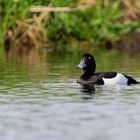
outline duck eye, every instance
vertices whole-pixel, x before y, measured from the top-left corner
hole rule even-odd
[[[92,57],[88,57],[89,61],[91,58]]]

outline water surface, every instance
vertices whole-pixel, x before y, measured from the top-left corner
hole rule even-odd
[[[140,136],[140,85],[130,86],[96,86],[94,94],[89,94],[82,92],[81,86],[76,83],[77,80],[82,72],[81,70],[75,70],[74,67],[79,61],[81,54],[76,54],[72,53],[68,54],[54,53],[42,50],[38,52],[29,53],[24,56],[15,54],[15,56],[9,54],[5,56],[1,51],[0,72],[0,139],[7,140],[37,140],[35,139],[44,140],[88,140],[133,140],[131,139],[139,140]],[[114,71],[116,70],[128,74],[133,75],[136,79],[140,81],[140,62],[139,64],[140,57],[122,53],[114,52],[95,52],[95,55],[97,63],[97,71]]]

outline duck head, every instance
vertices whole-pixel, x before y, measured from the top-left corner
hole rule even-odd
[[[80,68],[84,70],[82,71],[84,71],[91,75],[95,73],[96,67],[96,63],[94,58],[91,54],[87,53],[83,54],[83,55],[81,59],[79,66],[78,64],[76,68]]]

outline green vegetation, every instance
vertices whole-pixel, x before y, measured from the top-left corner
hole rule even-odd
[[[67,42],[67,37],[72,38],[70,37],[75,38],[81,41],[83,40],[87,40],[91,42],[93,42],[97,45],[101,43],[103,45],[108,41],[116,41],[121,39],[124,35],[138,30],[138,27],[140,27],[140,24],[136,21],[122,21],[118,20],[123,16],[123,11],[119,9],[120,2],[118,1],[114,3],[109,3],[105,5],[102,6],[102,4],[99,0],[95,5],[82,11],[78,11],[70,13],[55,13],[53,18],[51,18],[50,22],[50,26],[48,26],[49,33],[49,37],[58,41],[62,41]],[[53,28],[56,27],[58,28]]]
[[[126,8],[122,8],[122,1],[118,0],[114,2],[111,0],[99,0],[95,2],[89,3],[86,1],[82,0],[69,0],[65,1],[61,0],[58,1],[54,0],[40,0],[42,1],[30,0],[27,1],[23,0],[1,0],[0,5],[0,15],[1,19],[0,26],[0,43],[5,42],[6,38],[5,34],[10,30],[12,34],[9,38],[14,42],[20,38],[21,43],[21,36],[27,32],[27,37],[30,29],[32,32],[31,27],[37,30],[32,33],[37,34],[30,38],[36,38],[34,39],[29,39],[35,42],[39,42],[37,41],[46,42],[49,44],[52,43],[59,48],[63,46],[63,44],[70,44],[78,42],[87,42],[88,46],[105,46],[107,42],[114,43],[121,40],[125,37],[128,37],[131,33],[136,32],[140,32],[140,23],[138,18],[134,20],[130,20],[130,18],[126,17]],[[50,12],[41,18],[40,22],[37,21],[40,19],[42,13],[32,12],[31,13],[30,8],[35,5],[57,7],[73,7],[76,9],[68,12],[61,11],[63,12]],[[133,4],[137,3],[138,9],[140,4],[139,0],[135,0]],[[78,9],[79,5],[84,8]]]

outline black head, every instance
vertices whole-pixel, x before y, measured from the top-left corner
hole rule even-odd
[[[80,64],[76,67],[80,68],[84,69],[82,70],[89,72],[87,73],[91,73],[91,74],[95,72],[96,66],[96,65],[94,57],[90,54],[88,53],[84,53],[86,54],[83,54]]]

